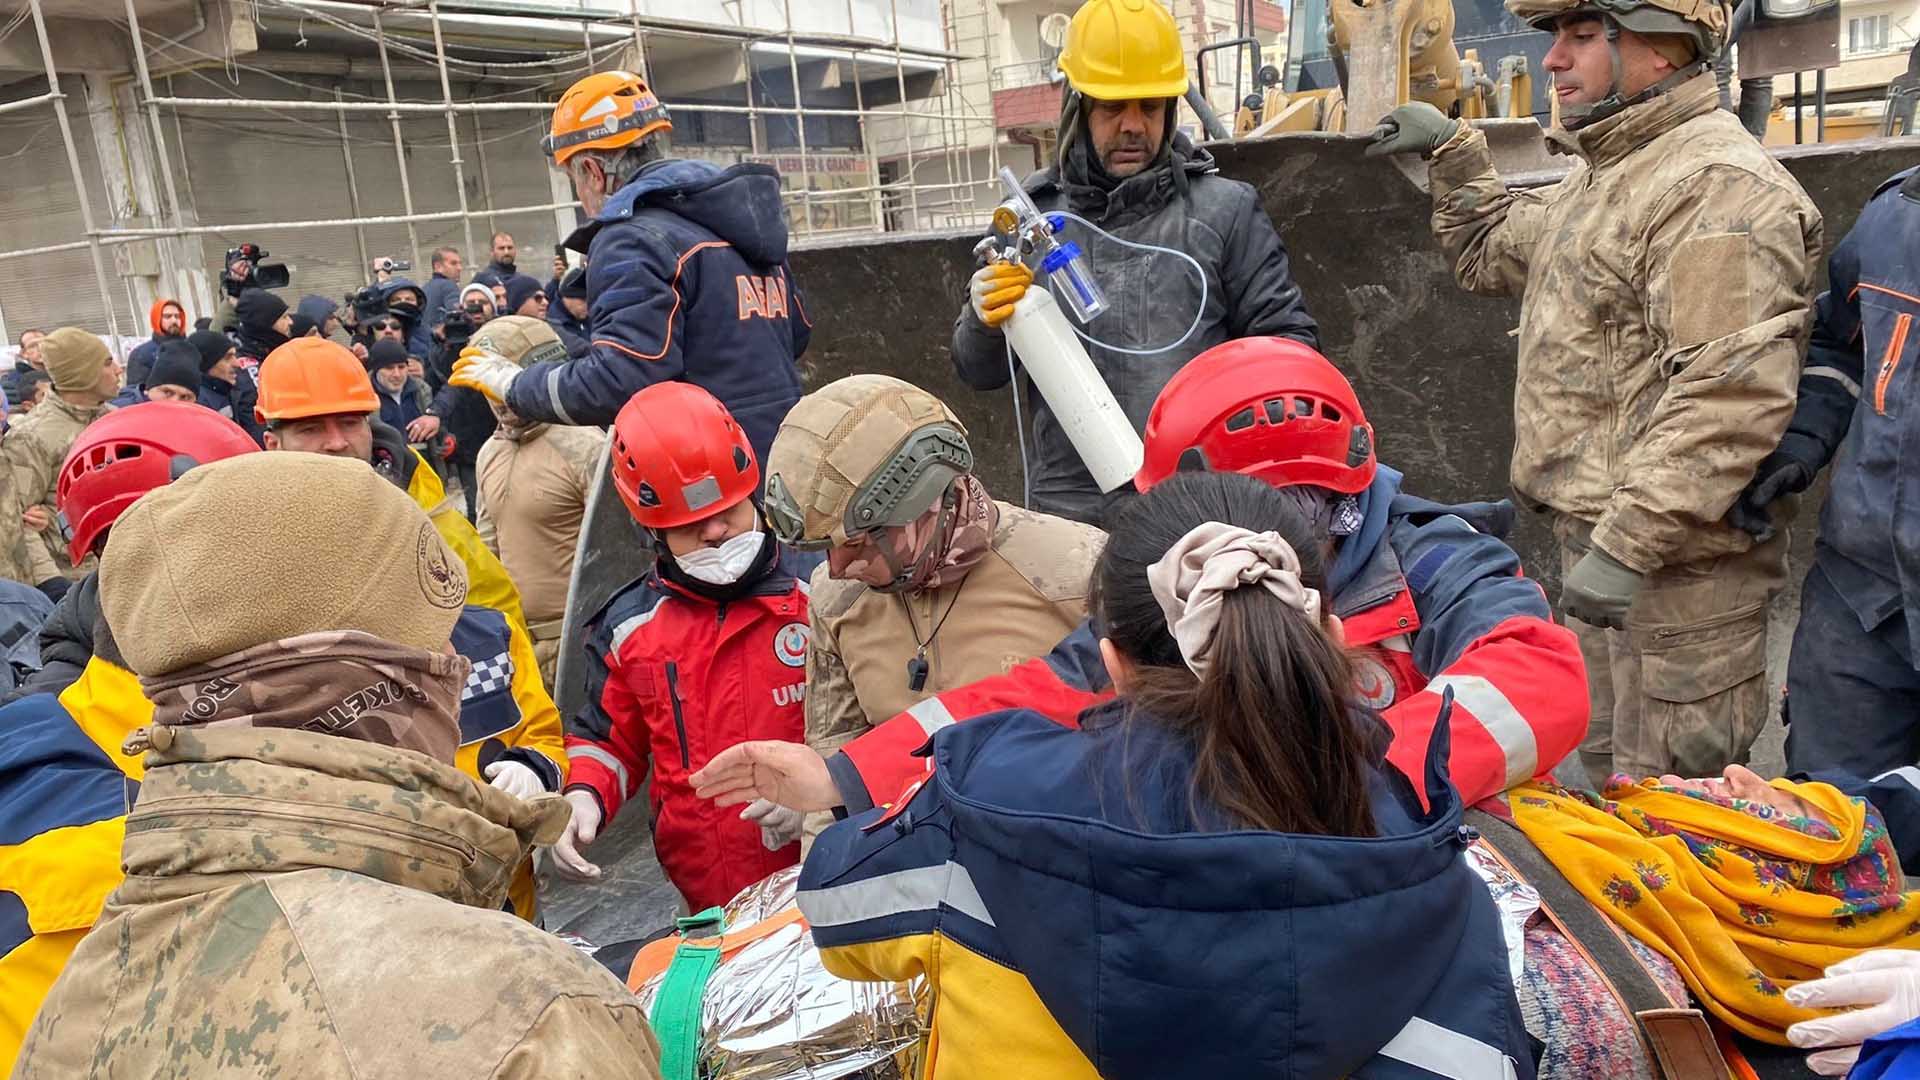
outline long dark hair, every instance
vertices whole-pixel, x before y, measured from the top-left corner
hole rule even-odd
[[[1155,722],[1190,738],[1194,753],[1193,798],[1209,804],[1240,827],[1305,834],[1371,836],[1377,833],[1367,791],[1372,739],[1351,703],[1352,674],[1345,651],[1323,628],[1261,587],[1226,592],[1204,679],[1195,677],[1186,665],[1148,582],[1147,571],[1193,528],[1211,521],[1280,535],[1298,552],[1305,586],[1325,590],[1321,540],[1283,494],[1262,481],[1232,473],[1182,473],[1154,487],[1118,518],[1094,574],[1094,606],[1100,631],[1136,668],[1126,696],[1132,706],[1129,722]]]

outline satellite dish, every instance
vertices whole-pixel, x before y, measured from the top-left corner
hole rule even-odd
[[[1071,24],[1071,16],[1062,12],[1056,12],[1045,16],[1040,25],[1040,37],[1044,44],[1057,52],[1063,47],[1064,39]]]

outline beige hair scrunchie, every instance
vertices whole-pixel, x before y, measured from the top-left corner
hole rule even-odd
[[[1257,532],[1218,522],[1205,522],[1191,530],[1147,571],[1149,586],[1186,663],[1196,676],[1204,676],[1216,631],[1224,594],[1240,587],[1257,584],[1316,623],[1320,620],[1321,599],[1319,591],[1305,587],[1300,576],[1300,561],[1294,548],[1276,532]]]

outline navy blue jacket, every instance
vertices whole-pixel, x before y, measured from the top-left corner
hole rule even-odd
[[[734,414],[763,462],[779,423],[803,391],[794,361],[806,348],[811,328],[787,264],[788,230],[775,169],[747,163],[724,168],[700,160],[668,160],[650,166],[610,198],[595,219],[570,236],[567,246],[589,254],[588,285],[592,350],[581,359],[532,365],[515,380],[507,399],[512,410],[530,420],[606,426],[635,391],[657,382],[679,378],[708,390]]]
[[[1833,461],[1830,492],[1821,513],[1817,561],[1868,631],[1896,613],[1905,613],[1911,662],[1920,665],[1920,577],[1920,479],[1904,449],[1910,440],[1920,439],[1920,332],[1920,258],[1920,169],[1909,169],[1885,181],[1868,201],[1855,225],[1829,257],[1829,291],[1819,297],[1795,415],[1779,449],[1814,471]]]
[[[802,868],[799,901],[822,952],[925,933],[1022,974],[1058,1025],[1106,1080],[1360,1077],[1369,1080],[1430,1080],[1435,1075],[1533,1078],[1533,1057],[1508,972],[1498,913],[1484,885],[1460,856],[1473,833],[1461,827],[1462,806],[1445,773],[1445,724],[1429,746],[1424,780],[1431,811],[1422,812],[1411,785],[1392,769],[1376,768],[1369,787],[1379,834],[1365,839],[1223,829],[1216,813],[1191,807],[1192,744],[1144,718],[1121,724],[1124,701],[1101,706],[1077,731],[1021,709],[942,728],[930,741],[936,769],[900,809],[869,811],[823,832]],[[930,869],[945,886],[935,903],[913,886]]]
[[[591,349],[591,327],[587,319],[573,319],[566,310],[561,300],[555,298],[550,305],[547,320],[566,347],[570,358],[585,356]]]
[[[378,286],[383,300],[389,300],[395,292],[405,289],[411,289],[421,294],[423,299],[422,315],[410,322],[406,344],[409,355],[419,358],[424,363],[431,354],[434,344],[431,333],[432,325],[429,316],[431,308],[424,288],[408,279],[395,276]]]

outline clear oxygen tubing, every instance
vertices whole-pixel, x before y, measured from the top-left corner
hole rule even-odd
[[[1120,354],[1138,356],[1150,356],[1169,351],[1182,345],[1197,331],[1206,309],[1208,286],[1204,270],[1195,258],[1185,252],[1173,248],[1130,241],[1119,237],[1079,215],[1065,211],[1047,211],[1046,216],[1056,216],[1076,222],[1125,247],[1145,251],[1166,252],[1186,261],[1199,279],[1201,292],[1198,306],[1193,319],[1186,331],[1176,340],[1167,345],[1149,349],[1130,349],[1103,342],[1082,331],[1069,320],[1069,325],[1076,335],[1089,344]]]
[[[1108,344],[1087,334],[1069,320],[1069,328],[1084,341],[1112,352],[1140,356],[1156,355],[1174,349],[1185,343],[1198,328],[1206,308],[1208,286],[1204,271],[1196,259],[1182,251],[1167,247],[1130,241],[1117,236],[1085,218],[1067,211],[1052,211],[1046,216],[1056,216],[1076,222],[1123,246],[1139,250],[1165,252],[1185,260],[1199,279],[1201,291],[1200,299],[1194,318],[1185,332],[1171,344],[1151,349],[1130,349]],[[1022,507],[1031,509],[1031,470],[1026,443],[1017,362],[1010,343],[1005,346],[1013,404],[1015,428],[1022,469],[1023,489]]]

